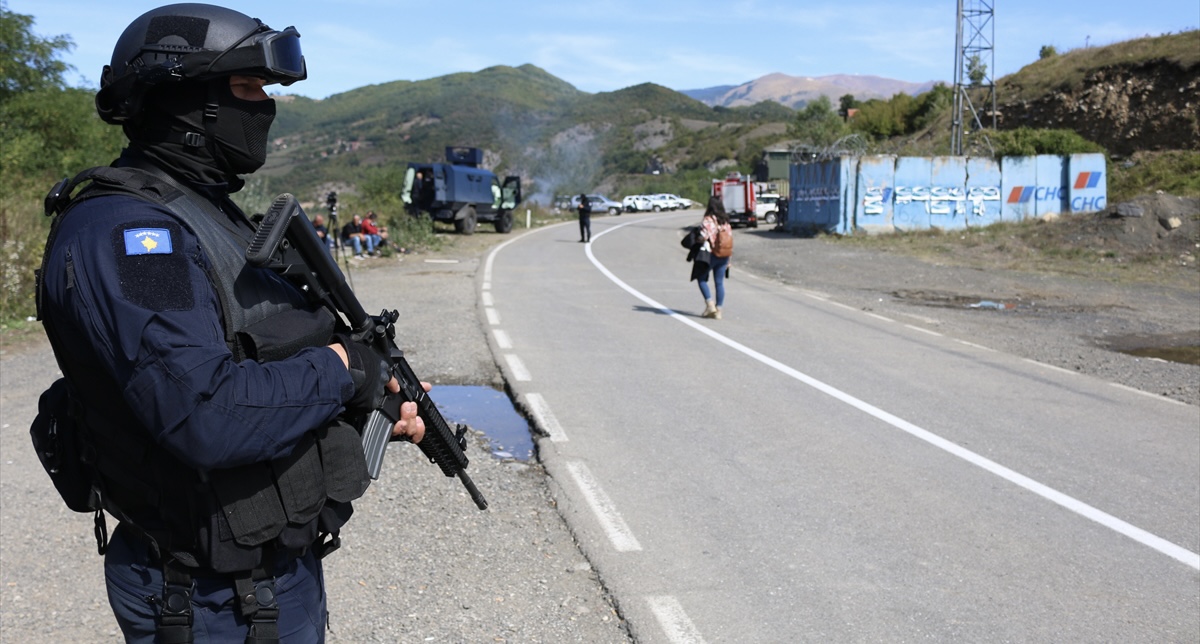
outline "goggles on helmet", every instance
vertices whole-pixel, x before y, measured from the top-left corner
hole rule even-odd
[[[275,31],[260,23],[258,27],[221,52],[199,52],[186,56],[182,61],[182,77],[201,79],[233,74],[239,74],[261,76],[271,83],[291,84],[307,77],[305,61],[301,51],[298,31],[290,26],[281,31]]]

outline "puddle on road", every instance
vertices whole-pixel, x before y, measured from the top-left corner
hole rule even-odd
[[[1163,334],[1134,334],[1096,339],[1096,343],[1103,348],[1137,357],[1151,358],[1190,365],[1200,365],[1200,333],[1194,332]]]
[[[1155,358],[1166,361],[1195,365],[1200,365],[1200,344],[1191,346],[1155,347],[1143,348],[1121,351],[1131,356]]]
[[[533,447],[531,431],[527,420],[517,412],[508,396],[503,392],[484,386],[438,385],[429,394],[449,424],[464,423],[485,435],[490,443],[492,455],[498,458],[526,461],[532,459]]]

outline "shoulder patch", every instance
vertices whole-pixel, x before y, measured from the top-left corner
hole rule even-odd
[[[174,251],[170,231],[165,228],[137,228],[135,229],[125,229],[124,234],[125,256],[157,254],[170,254]]]
[[[189,263],[182,245],[182,228],[175,222],[142,220],[112,230],[112,242],[122,294],[126,300],[140,307],[156,311],[190,310],[194,307],[193,287],[189,272]],[[180,246],[180,252],[174,252],[176,246]]]

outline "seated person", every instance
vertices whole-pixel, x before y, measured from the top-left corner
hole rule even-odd
[[[335,240],[328,232],[323,215],[317,214],[312,221],[313,226],[318,236],[329,250],[332,252],[335,246]]]
[[[363,234],[362,227],[362,218],[358,215],[354,215],[351,220],[342,228],[341,235],[343,244],[350,244],[354,251],[354,255],[356,259],[364,259],[363,246],[366,245],[368,254],[372,252],[374,247],[370,240]]]
[[[385,239],[383,231],[379,226],[377,221],[378,217],[376,213],[370,212],[367,217],[362,222],[361,230],[368,244],[368,252],[372,254],[378,253],[379,248],[384,245]]]

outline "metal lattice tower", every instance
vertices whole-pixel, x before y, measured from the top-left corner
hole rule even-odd
[[[964,125],[977,130],[984,127],[969,93],[973,92],[986,103],[990,102],[991,126],[994,130],[996,123],[996,97],[993,77],[994,69],[994,38],[995,34],[994,5],[993,0],[958,0],[955,58],[954,99],[951,141],[952,155],[963,155]]]

